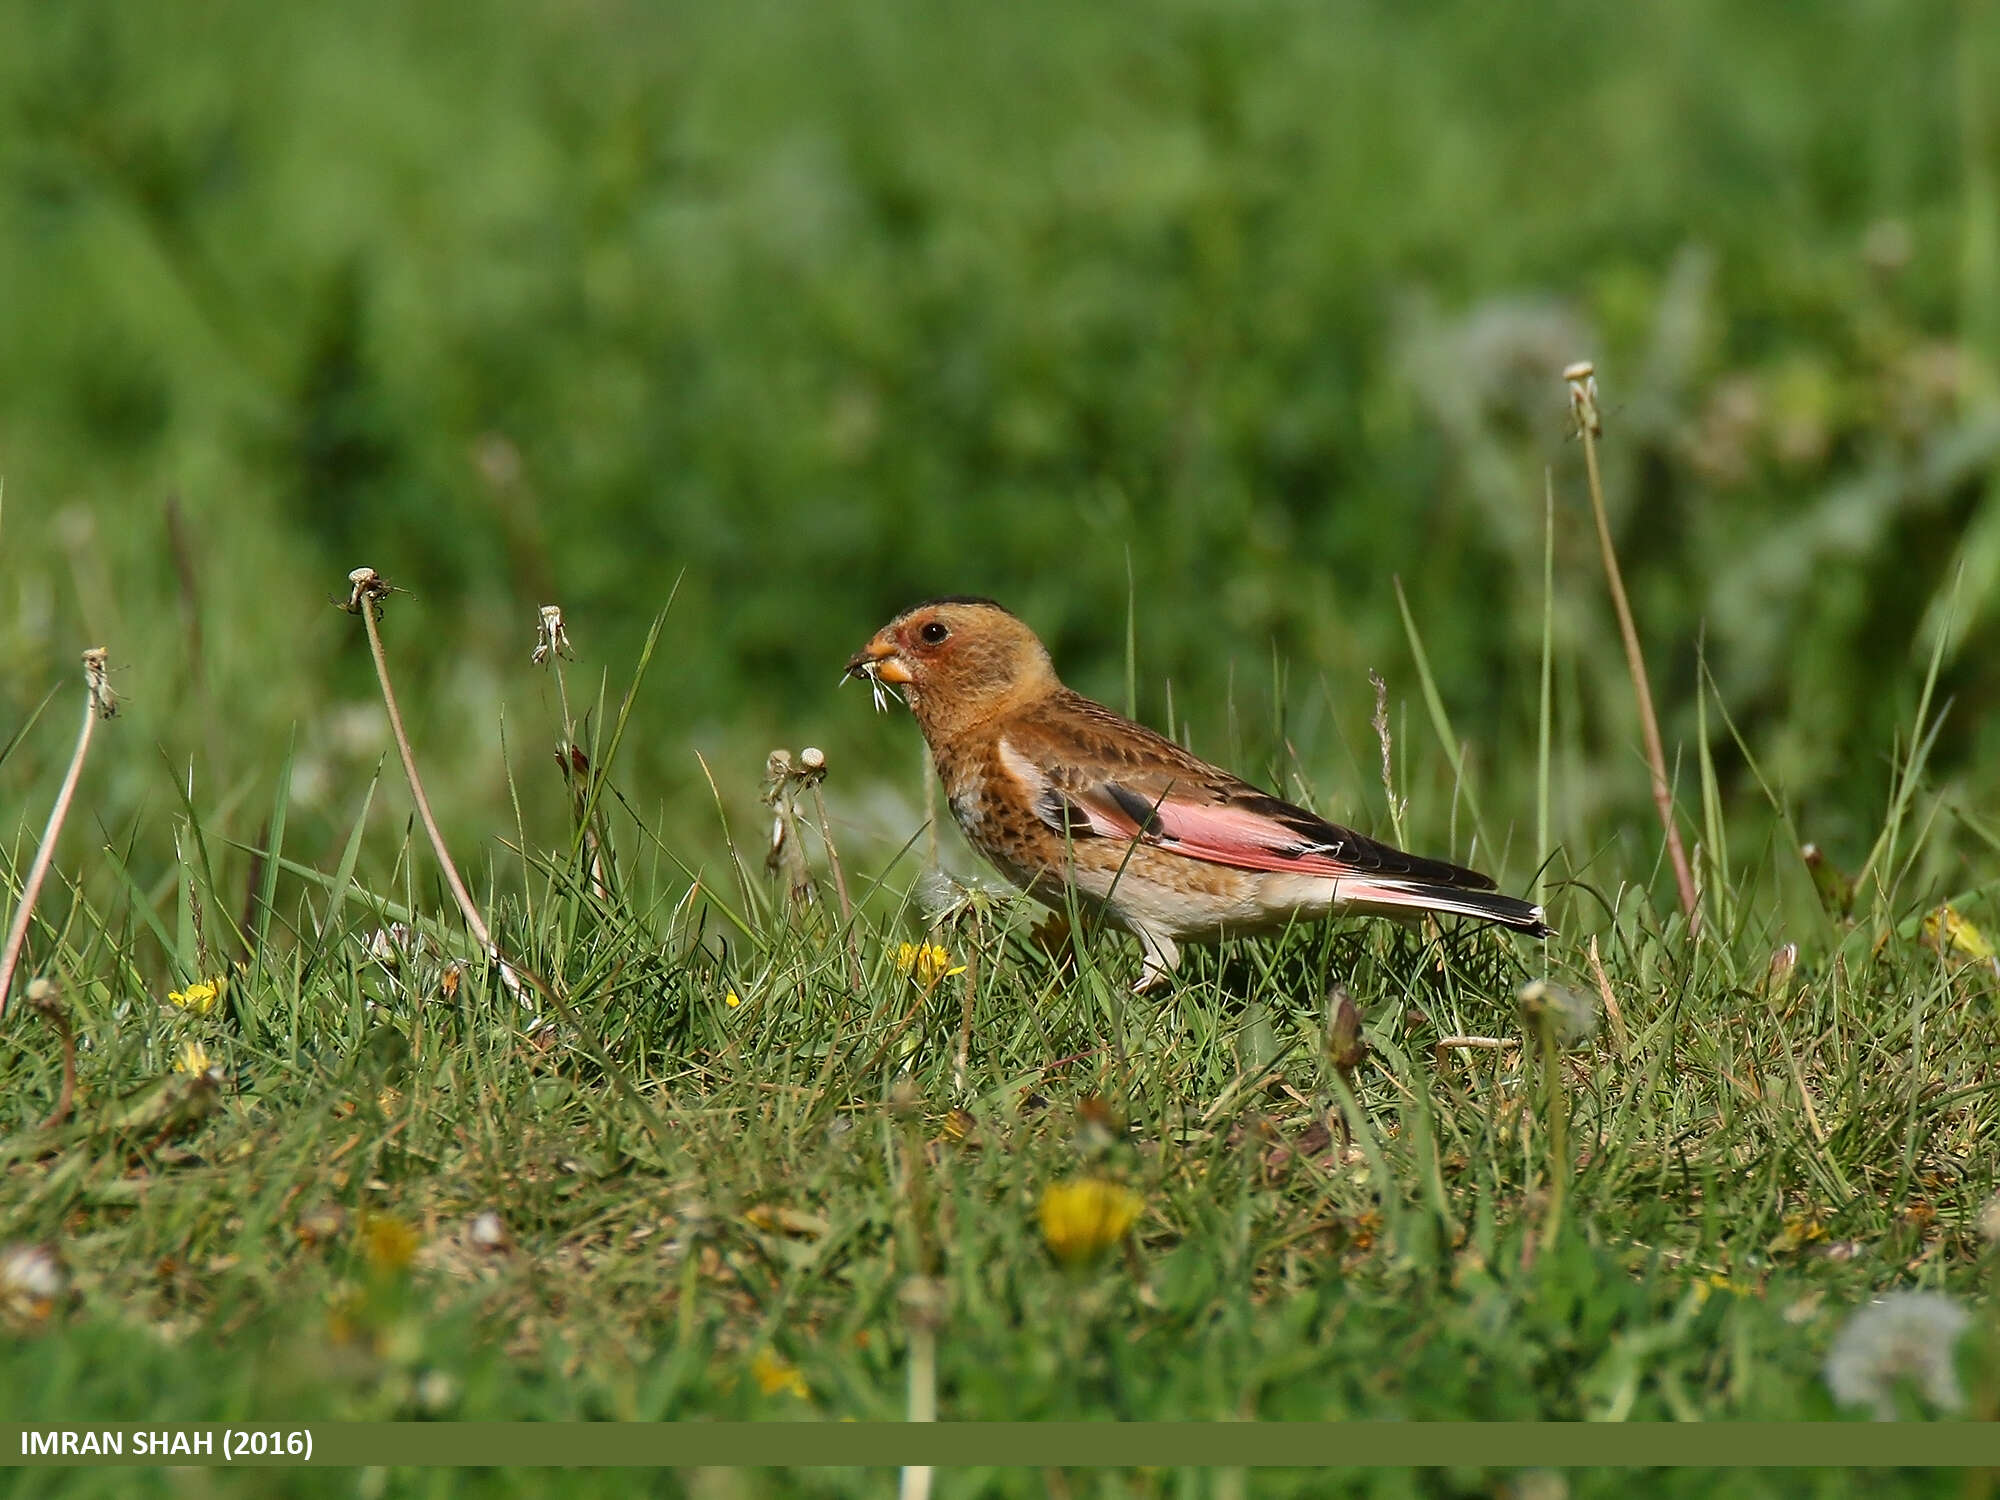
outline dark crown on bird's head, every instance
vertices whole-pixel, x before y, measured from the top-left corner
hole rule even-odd
[[[996,600],[986,596],[968,595],[946,595],[925,600],[904,610],[897,619],[903,619],[931,607],[947,605],[962,605],[981,606],[997,610],[1011,618],[1020,618]]]

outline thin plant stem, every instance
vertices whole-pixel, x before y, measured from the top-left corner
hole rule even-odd
[[[1535,890],[1536,904],[1546,905],[1546,879],[1550,848],[1553,618],[1554,500],[1552,471],[1545,469],[1545,536],[1543,577],[1544,591],[1538,714],[1537,776],[1537,829],[1536,856],[1538,861]]]
[[[106,648],[99,647],[83,652],[87,693],[82,722],[74,751],[22,889],[21,898],[7,936],[4,954],[0,954],[0,1019],[4,1018],[11,986],[42,885],[52,862],[56,844],[74,796],[98,719],[111,717],[116,711],[116,701],[106,682]]]
[[[589,1028],[585,1026],[553,986],[528,969],[511,963],[501,954],[450,859],[424,793],[391,684],[377,618],[379,603],[392,589],[370,568],[359,568],[350,573],[351,595],[341,606],[362,616],[391,726],[419,814],[462,915],[494,965],[510,995],[525,1008],[534,1008],[526,997],[522,979],[570,1025],[588,1053],[636,1109],[657,1144],[666,1142],[664,1123]]]
[[[471,898],[449,854],[423,788],[394,691],[379,628],[379,602],[390,590],[372,569],[362,568],[350,574],[353,591],[347,607],[363,620],[392,733],[399,752],[416,809],[453,896],[469,929],[496,967],[504,987],[519,1004],[530,1006],[520,980],[509,963],[502,957],[479,910]]]
[[[826,852],[840,908],[845,944],[850,962],[851,976],[857,993],[866,985],[854,928],[854,913],[842,865],[831,832],[830,822],[821,787],[826,771],[825,755],[816,747],[808,746],[800,753],[801,779],[811,791],[821,839]]]
[[[899,1122],[903,1151],[903,1186],[909,1221],[908,1247],[915,1272],[903,1282],[899,1297],[909,1340],[906,1421],[928,1423],[937,1421],[937,1331],[943,1320],[947,1303],[946,1290],[938,1275],[943,1252],[935,1236],[934,1206],[920,1121],[920,1103],[914,1086],[905,1078],[891,1091],[890,1110]],[[929,1500],[933,1471],[928,1465],[909,1465],[901,1470],[898,1500]]]
[[[567,695],[563,659],[573,653],[560,605],[545,605],[540,608],[537,641],[531,659],[536,665],[548,664],[557,686],[562,725],[556,756],[565,782],[571,793],[592,894],[600,901],[608,900],[610,892],[604,850],[606,844],[595,811],[595,799],[590,796],[591,761],[575,743],[575,724]]]
[[[1545,1111],[1547,1119],[1550,1187],[1540,1246],[1544,1253],[1551,1251],[1560,1237],[1571,1165],[1569,1156],[1568,1101],[1560,1071],[1560,1051],[1553,1025],[1544,1019],[1539,1026],[1545,1089]]]
[[[1699,932],[1698,898],[1691,869],[1675,820],[1673,796],[1645,664],[1608,525],[1596,445],[1600,430],[1594,374],[1590,364],[1580,363],[1565,370],[1584,450],[1589,490],[1602,559],[1635,693],[1645,750],[1651,772],[1653,798],[1662,826],[1681,904],[1691,934]]]
[[[934,1330],[920,1327],[910,1331],[907,1420],[913,1422],[932,1422],[936,1420],[935,1403],[936,1339]],[[907,1465],[901,1469],[898,1495],[900,1500],[930,1500],[933,1469],[928,1465]]]
[[[975,908],[972,921],[971,938],[966,947],[966,959],[962,993],[962,1013],[953,1062],[953,1086],[955,1094],[962,1099],[970,1097],[967,1084],[970,1042],[980,970],[981,925]]]
[[[24,998],[31,1008],[38,1010],[57,1030],[61,1047],[61,1079],[57,1101],[49,1116],[42,1122],[41,1129],[45,1131],[56,1129],[69,1118],[74,1102],[77,1084],[75,1036],[66,1012],[52,984],[45,979],[37,979],[24,988]]]

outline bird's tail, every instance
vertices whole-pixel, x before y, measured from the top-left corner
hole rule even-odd
[[[1339,889],[1340,909],[1370,911],[1391,916],[1413,916],[1423,912],[1459,915],[1492,922],[1540,939],[1552,935],[1541,906],[1491,891],[1470,890],[1440,883],[1376,879],[1364,881],[1342,880]]]

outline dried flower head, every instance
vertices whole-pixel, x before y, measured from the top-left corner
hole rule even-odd
[[[108,681],[108,649],[103,647],[87,649],[82,654],[87,689],[96,714],[101,719],[109,719],[118,713],[118,698]]]
[[[1141,1196],[1117,1182],[1095,1176],[1060,1181],[1045,1189],[1039,1204],[1039,1219],[1045,1243],[1057,1259],[1067,1264],[1085,1264],[1124,1239],[1145,1209]]]
[[[1952,1297],[1932,1292],[1897,1291],[1885,1294],[1853,1314],[1837,1338],[1824,1366],[1824,1377],[1835,1400],[1844,1405],[1870,1405],[1879,1421],[1897,1419],[1896,1391],[1905,1381],[1934,1408],[1955,1413],[1965,1405],[1954,1360],[1955,1346],[1972,1321],[1969,1314]]]
[[[1593,438],[1603,435],[1598,405],[1598,394],[1593,365],[1590,361],[1578,361],[1564,368],[1563,378],[1568,385],[1573,416],[1579,433],[1587,433]]]
[[[537,640],[530,659],[534,665],[542,665],[553,657],[573,658],[574,653],[567,635],[561,607],[553,604],[540,606]]]
[[[351,614],[361,614],[365,610],[372,610],[379,619],[381,601],[394,590],[371,567],[360,567],[351,571],[348,577],[350,592],[345,599],[336,598],[333,602]]]
[[[204,1045],[198,1040],[190,1038],[183,1041],[174,1058],[173,1071],[193,1075],[206,1075],[219,1072]]]

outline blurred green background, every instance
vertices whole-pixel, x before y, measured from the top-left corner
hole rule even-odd
[[[460,838],[512,832],[501,723],[534,836],[559,837],[562,789],[547,765],[553,690],[527,663],[537,604],[561,602],[580,650],[573,692],[627,681],[647,627],[680,580],[619,782],[667,831],[720,847],[698,748],[740,817],[771,745],[824,744],[848,826],[900,840],[918,817],[915,732],[833,687],[845,656],[894,610],[934,592],[993,593],[1041,629],[1074,684],[1122,704],[1129,603],[1142,715],[1173,728],[1256,777],[1302,773],[1330,812],[1381,826],[1369,669],[1387,677],[1434,833],[1450,812],[1394,598],[1399,575],[1516,883],[1530,872],[1545,471],[1555,484],[1558,837],[1626,836],[1642,876],[1658,842],[1558,371],[1589,356],[1604,386],[1608,493],[1667,728],[1691,788],[1699,648],[1738,727],[1815,836],[1851,860],[1879,822],[1890,757],[1941,629],[1950,709],[1936,765],[1970,812],[1999,789],[1995,599],[2000,598],[2000,34],[1990,5],[1847,0],[1806,7],[1251,3],[628,4],[605,0],[301,7],[205,2],[0,7],[0,743],[58,686],[59,702],[0,769],[8,825],[38,823],[67,749],[80,648],[109,644],[130,711],[89,775],[89,835],[163,847],[180,779],[250,839],[296,724],[295,853],[323,857],[385,745],[358,625],[323,602],[362,563],[406,587],[386,626],[433,795]],[[1737,807],[1759,800],[1713,706],[1707,724]]]

